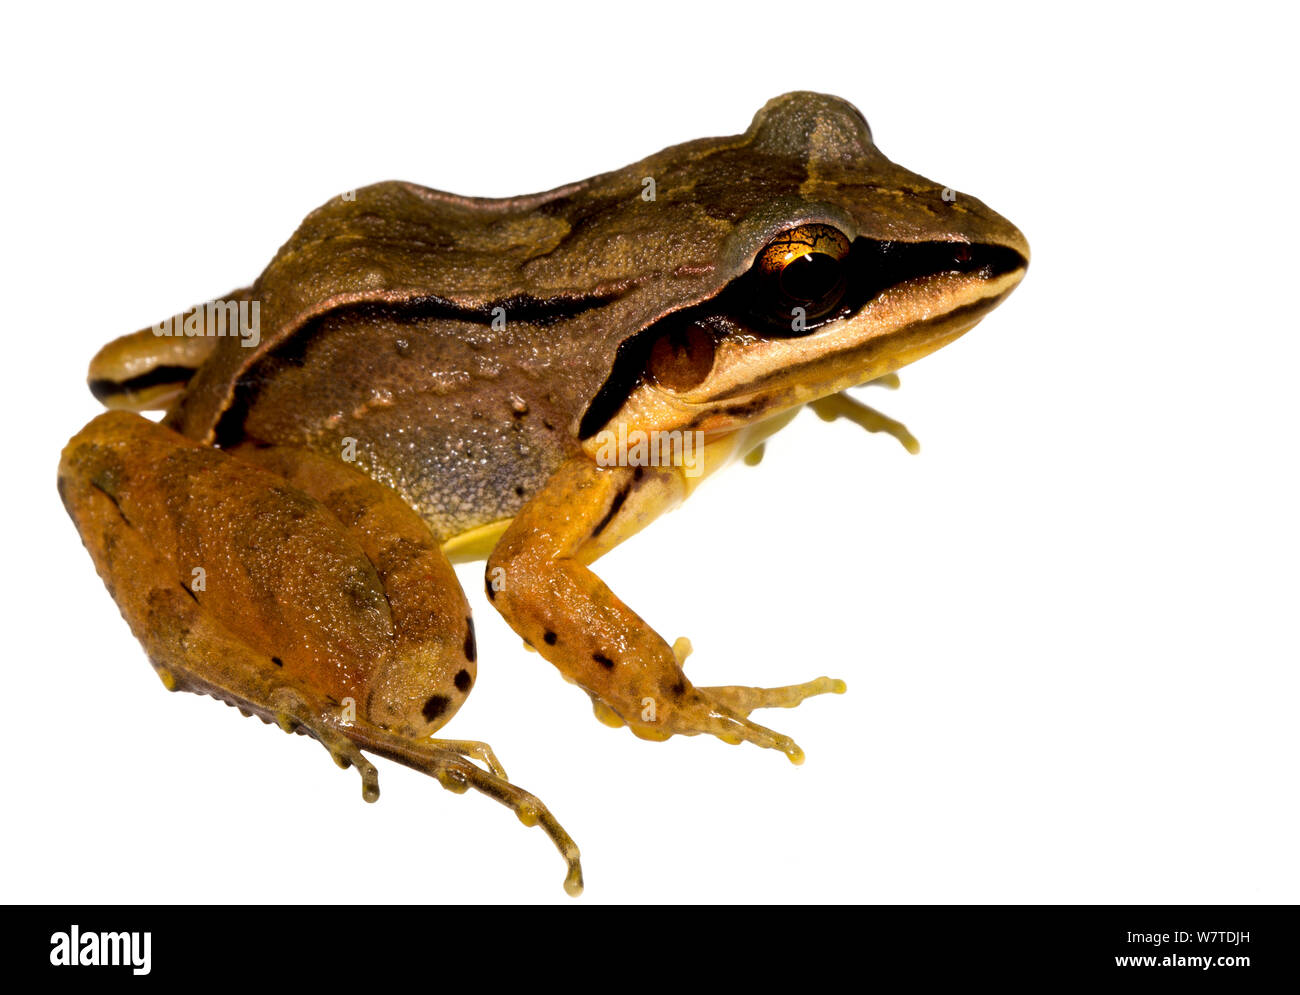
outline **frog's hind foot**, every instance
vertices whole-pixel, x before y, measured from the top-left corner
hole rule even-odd
[[[495,775],[504,780],[508,780],[507,772],[488,744],[478,741],[439,739],[431,741],[443,749],[467,758],[477,760],[484,765]]]
[[[274,719],[277,725],[287,733],[302,731],[317,739],[329,752],[335,763],[341,768],[356,767],[362,781],[363,800],[374,803],[380,795],[377,770],[354,743],[322,718],[320,709],[314,709],[297,690],[284,686],[272,694],[272,704],[275,708]]]
[[[393,760],[433,777],[446,789],[459,794],[472,788],[510,808],[525,826],[540,826],[558,849],[567,866],[564,888],[568,894],[577,897],[584,888],[579,849],[573,840],[540,799],[508,781],[500,764],[487,744],[465,741],[413,740],[367,724],[360,724],[349,731],[351,737],[364,749]],[[470,761],[467,756],[480,757],[492,770],[486,770]]]

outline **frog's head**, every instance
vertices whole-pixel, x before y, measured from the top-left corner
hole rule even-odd
[[[1014,289],[1026,272],[1030,250],[1021,231],[979,201],[895,165],[876,148],[866,119],[853,105],[834,97],[800,91],[775,98],[758,112],[746,134],[735,140],[678,146],[641,165],[655,171],[666,207],[688,202],[701,220],[694,249],[714,255],[707,277],[708,290],[683,306],[667,308],[624,344],[607,387],[587,411],[582,434],[588,435],[615,419],[641,429],[694,429],[722,433],[835,392],[881,377],[945,345],[969,330]]]

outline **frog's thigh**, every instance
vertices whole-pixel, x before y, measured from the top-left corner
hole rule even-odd
[[[392,651],[382,673],[372,673],[366,718],[397,733],[424,737],[447,722],[465,699],[477,678],[475,633],[469,606],[452,567],[428,526],[396,493],[343,462],[294,447],[243,445],[229,451],[239,460],[268,472],[279,488],[286,483],[323,506],[373,567],[382,590],[382,602],[372,606],[391,615]],[[465,751],[491,755],[482,744],[465,744]]]
[[[693,688],[671,646],[588,569],[588,564],[682,498],[686,486],[679,472],[670,468],[601,467],[581,455],[567,461],[513,521],[488,559],[486,580],[488,597],[520,635],[595,699],[598,716],[612,724],[626,724],[642,738],[663,739],[674,734],[711,734],[730,742],[746,741],[783,751],[797,763],[803,753],[792,740],[747,719],[752,708],[794,704],[811,694],[843,689],[841,684],[824,679],[791,689]]]
[[[211,695],[288,729],[306,725],[343,767],[354,763],[362,774],[364,795],[371,801],[379,795],[375,770],[351,741],[321,715],[329,705],[298,674],[288,675],[285,659],[259,645],[261,632],[248,638],[204,604],[210,591],[220,592],[223,562],[212,549],[191,556],[179,551],[193,547],[199,535],[182,504],[198,512],[215,493],[212,484],[247,486],[256,482],[243,475],[203,474],[201,463],[231,463],[229,457],[204,449],[137,415],[111,412],[92,422],[65,447],[59,470],[59,492],[110,592],[168,690],[187,690]],[[185,472],[189,499],[178,502],[170,472],[158,481],[151,476],[169,450],[192,455],[170,469]],[[209,506],[212,516],[229,511],[219,500]],[[201,560],[213,568],[212,587]]]
[[[475,678],[474,644],[467,603],[436,541],[414,513],[349,467],[305,454],[289,474],[291,455],[268,450],[265,468],[196,443],[134,414],[112,411],[92,421],[65,449],[60,474],[65,501],[100,571],[139,638],[152,639],[158,622],[152,609],[164,592],[186,597],[203,614],[259,655],[258,675],[227,673],[220,659],[195,661],[187,656],[183,640],[156,659],[177,679],[216,682],[230,695],[266,711],[269,691],[287,686],[338,714],[350,707],[358,718],[407,735],[426,735],[446,722],[464,699]],[[122,539],[142,540],[153,559],[144,571],[117,554]]]
[[[489,749],[479,743],[428,739],[457,709],[474,683],[476,653],[468,608],[450,565],[422,521],[391,492],[342,464],[291,450],[244,451],[240,458],[209,449],[134,414],[112,411],[94,420],[65,447],[59,473],[60,493],[110,592],[168,688],[211,694],[284,727],[308,732],[323,743],[341,765],[357,764],[368,800],[378,796],[375,771],[359,750],[370,750],[424,771],[452,790],[475,788],[513,808],[525,824],[541,824],[567,858],[569,890],[582,888],[577,848],[539,800],[506,781]],[[493,769],[487,772],[464,759],[479,756]]]
[[[426,524],[396,493],[346,465],[311,452],[290,447],[244,444],[231,450],[233,455],[266,469],[322,503],[359,542],[366,556],[376,565],[397,630],[403,640],[421,645],[436,644],[434,653],[398,654],[389,674],[391,696],[419,705],[420,715],[396,730],[419,736],[446,722],[476,681],[476,640],[470,609],[453,568]],[[434,739],[440,749],[482,761],[497,777],[506,778],[506,771],[488,745],[479,741]],[[440,678],[431,683],[420,663],[432,659],[441,666]],[[426,697],[431,686],[442,689]]]

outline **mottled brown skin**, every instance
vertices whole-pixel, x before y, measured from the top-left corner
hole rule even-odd
[[[474,684],[473,624],[442,547],[473,529],[505,528],[488,561],[488,597],[517,631],[594,699],[599,716],[647,738],[704,733],[802,755],[793,741],[749,720],[753,708],[786,706],[844,685],[826,678],[782,689],[692,687],[676,652],[588,569],[599,556],[689,494],[695,485],[681,466],[598,466],[593,450],[596,429],[702,430],[716,451],[743,456],[740,430],[778,424],[769,419],[887,374],[963,334],[1015,287],[1029,259],[1023,235],[982,204],[898,167],[877,151],[861,113],[836,97],[797,92],[768,102],[744,135],[681,144],[624,169],[532,197],[482,201],[390,181],[333,200],[310,215],[253,285],[230,296],[261,303],[261,344],[246,349],[237,338],[160,341],[149,328],[107,346],[91,364],[92,385],[111,407],[169,407],[162,427],[122,411],[99,417],[69,443],[59,473],[64,500],[112,594],[168,684],[215,694],[264,717],[304,728],[374,782],[361,748],[428,770],[450,787],[477,787],[543,824],[569,861],[569,890],[581,887],[576,848],[537,800],[510,785],[483,744],[430,740]],[[758,253],[807,224],[834,227],[833,243],[876,254],[857,280],[891,279],[850,288],[833,319],[805,335],[773,334],[769,318],[754,311],[745,280]],[[648,349],[682,314],[692,316],[691,335]],[[979,258],[969,266],[943,261],[968,246]],[[187,585],[194,566],[206,569],[206,591]],[[355,724],[340,720],[343,699],[357,702]]]
[[[446,558],[422,521],[396,495],[349,467],[304,451],[277,447],[240,449],[235,459],[127,412],[108,412],[91,421],[65,448],[59,470],[59,492],[109,590],[167,688],[208,694],[292,731],[304,731],[322,742],[341,766],[357,765],[367,801],[378,798],[377,774],[360,749],[384,755],[429,773],[452,791],[473,787],[511,806],[526,824],[542,824],[570,865],[565,887],[575,895],[583,887],[577,847],[538,799],[509,783],[490,749],[478,742],[429,739],[463,703],[476,677],[476,650],[469,608]],[[487,762],[490,772],[468,761],[466,756]]]

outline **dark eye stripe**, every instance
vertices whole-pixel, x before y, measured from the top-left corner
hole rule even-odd
[[[859,236],[852,243],[842,262],[845,290],[837,305],[821,315],[810,315],[805,328],[793,329],[789,303],[774,308],[761,286],[765,276],[757,265],[730,282],[714,297],[668,315],[620,343],[610,376],[589,404],[579,425],[579,439],[585,441],[601,430],[618,411],[646,373],[651,348],[658,339],[696,323],[721,335],[736,331],[763,337],[795,337],[807,334],[832,321],[855,313],[885,290],[914,279],[946,273],[983,272],[989,279],[1026,265],[1026,261],[1016,250],[996,245],[947,242],[909,242],[877,240]]]

